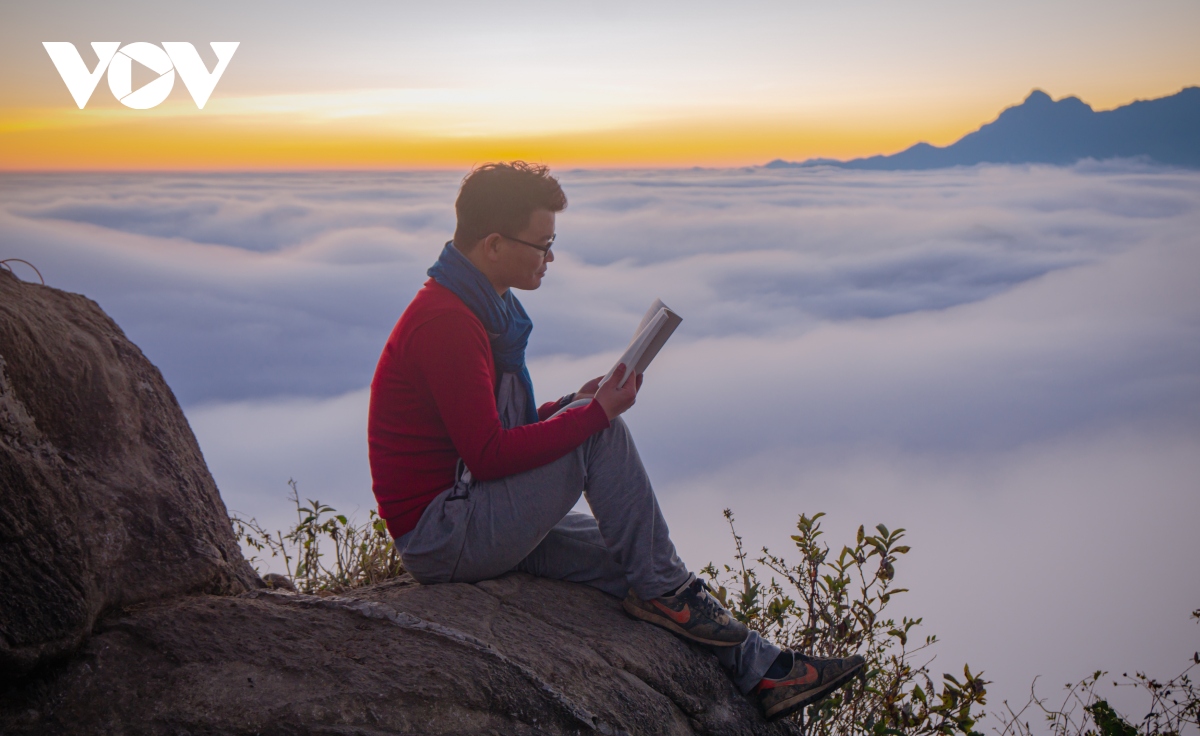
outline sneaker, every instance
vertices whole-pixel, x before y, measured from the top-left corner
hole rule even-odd
[[[732,616],[708,591],[707,585],[699,578],[694,577],[673,593],[647,601],[641,600],[631,590],[623,603],[624,610],[632,616],[653,623],[694,641],[714,646],[735,646],[743,642],[749,635],[749,630]]]
[[[788,673],[776,679],[764,677],[755,689],[761,707],[767,720],[775,720],[789,715],[810,704],[821,700],[862,672],[865,666],[865,659],[859,655],[839,659],[810,657],[793,651],[793,665]]]

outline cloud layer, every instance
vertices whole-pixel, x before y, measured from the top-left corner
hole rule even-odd
[[[1195,176],[1142,170],[1016,169],[994,167],[930,174],[855,174],[833,171],[568,172],[562,176],[573,204],[560,218],[558,258],[542,291],[525,296],[537,324],[531,356],[583,356],[620,346],[651,294],[658,294],[687,317],[681,339],[793,335],[827,324],[945,309],[977,302],[1054,271],[1086,264],[1171,233],[1184,234],[1196,207]],[[124,176],[5,176],[0,226],[12,255],[31,257],[61,287],[86,292],[101,303],[162,368],[185,404],[286,395],[334,396],[366,385],[383,339],[453,228],[454,174],[387,174]]]
[[[1170,670],[1196,635],[1185,615],[1198,605],[1189,520],[1200,518],[1195,447],[1200,445],[1200,235],[1200,174],[1117,164],[1070,167],[991,167],[920,173],[737,170],[564,172],[570,208],[559,216],[557,255],[542,290],[521,295],[536,324],[529,357],[539,398],[554,398],[607,369],[647,304],[659,296],[685,317],[681,328],[647,375],[646,388],[629,417],[684,557],[694,567],[730,557],[719,510],[730,505],[751,545],[785,546],[795,513],[828,510],[831,542],[839,545],[861,523],[908,527],[912,546],[909,607],[947,641],[936,673],[967,660],[998,678],[996,693],[1016,701],[1039,672],[1055,684],[1100,668]],[[50,284],[94,297],[161,368],[182,401],[230,508],[280,524],[288,521],[282,499],[291,476],[304,494],[363,515],[372,504],[365,454],[366,391],[379,348],[452,229],[456,174],[8,176],[0,178],[0,257],[23,257],[39,266]]]

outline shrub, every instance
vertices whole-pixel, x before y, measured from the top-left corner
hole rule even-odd
[[[773,573],[769,583],[762,583],[737,533],[732,512],[724,510],[735,545],[734,564],[718,569],[711,563],[701,571],[710,578],[716,594],[739,621],[782,646],[817,657],[844,657],[858,653],[868,661],[862,682],[848,687],[823,702],[807,707],[806,733],[812,736],[858,733],[884,734],[976,734],[975,724],[984,713],[976,708],[985,705],[987,681],[964,665],[961,678],[947,673],[937,685],[928,669],[931,659],[919,662],[914,659],[938,641],[933,634],[914,642],[913,633],[923,620],[904,617],[899,621],[883,615],[893,597],[907,591],[894,585],[897,562],[910,548],[900,543],[905,531],[878,525],[871,535],[860,525],[855,542],[830,558],[830,549],[822,540],[821,513],[799,516],[796,535],[791,536],[800,558],[795,565],[763,548],[757,562]],[[793,717],[804,723],[804,712]]]
[[[1200,733],[1200,689],[1191,678],[1191,671],[1200,665],[1200,652],[1194,652],[1188,666],[1178,675],[1168,681],[1161,681],[1136,671],[1132,677],[1125,672],[1119,680],[1113,680],[1113,687],[1135,688],[1148,697],[1151,705],[1145,716],[1136,722],[1114,710],[1106,700],[1098,696],[1095,689],[1109,673],[1098,671],[1078,682],[1066,685],[1066,695],[1058,707],[1049,706],[1036,692],[1036,679],[1032,686],[1029,701],[1017,712],[1006,706],[1006,713],[999,716],[1002,725],[999,736],[1032,736],[1036,733],[1048,733],[1052,736],[1177,736]],[[1035,731],[1028,717],[1030,712],[1041,715],[1042,728]],[[1200,608],[1190,615],[1200,623]]]
[[[290,498],[297,512],[297,524],[287,532],[266,530],[254,519],[245,520],[235,516],[231,517],[236,536],[258,554],[269,550],[271,559],[282,558],[287,574],[299,592],[311,594],[336,594],[347,590],[377,583],[399,576],[404,570],[384,521],[372,510],[366,523],[359,525],[329,506],[310,499],[305,506],[299,502],[297,483],[289,479]],[[260,557],[254,553],[249,561],[260,575],[265,571],[259,569]]]

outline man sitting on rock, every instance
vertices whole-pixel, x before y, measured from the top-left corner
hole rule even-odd
[[[457,224],[453,240],[445,245],[426,282],[399,319],[384,348],[372,382],[368,434],[374,493],[406,568],[420,583],[477,582],[514,571],[590,585],[622,599],[626,612],[711,648],[743,693],[756,692],[767,718],[781,718],[829,694],[863,669],[863,658],[819,659],[780,649],[734,619],[678,557],[650,482],[621,414],[633,406],[643,376],[619,386],[623,365],[611,381],[589,380],[579,391],[538,407],[524,358],[532,323],[512,290],[536,290],[554,259],[555,217],[568,204],[561,187],[544,166],[516,162],[481,166],[464,178],[456,203]],[[583,493],[595,517],[571,511]]]

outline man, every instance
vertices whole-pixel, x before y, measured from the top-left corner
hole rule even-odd
[[[372,384],[368,432],[374,493],[406,568],[420,583],[477,582],[514,570],[591,585],[622,599],[626,612],[711,648],[743,693],[755,693],[767,718],[781,718],[843,685],[863,668],[863,658],[819,659],[780,649],[734,619],[677,556],[651,485],[621,414],[633,406],[643,376],[617,387],[625,367],[605,384],[594,378],[575,393],[537,408],[524,356],[532,324],[512,290],[537,290],[554,258],[555,218],[567,205],[565,194],[545,167],[518,162],[480,166],[465,177],[456,203],[457,225],[426,282],[400,318],[384,348]],[[571,511],[584,493],[595,517]]]

